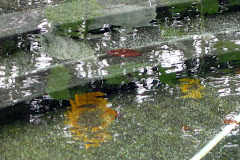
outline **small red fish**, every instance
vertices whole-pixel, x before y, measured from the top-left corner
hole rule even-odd
[[[130,49],[116,49],[114,50],[110,50],[109,49],[108,54],[111,55],[123,57],[131,57],[140,56],[143,54],[141,53],[140,53],[134,50]]]
[[[188,126],[182,126],[181,130],[182,128],[182,131],[190,131],[192,129]]]
[[[236,120],[226,119],[224,121],[225,124],[234,124],[239,125],[239,124]]]

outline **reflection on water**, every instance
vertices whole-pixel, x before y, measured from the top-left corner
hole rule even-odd
[[[131,67],[137,70],[142,66],[144,68],[149,66],[150,68],[156,65],[164,68],[168,68],[165,73],[168,74],[173,73],[172,76],[177,72],[181,72],[188,67],[185,63],[185,60],[191,58],[191,56],[198,57],[216,52],[220,53],[221,47],[226,51],[230,51],[233,40],[228,43],[224,41],[224,45],[218,44],[219,39],[224,37],[211,34],[201,35],[197,35],[199,28],[192,24],[194,19],[189,17],[183,12],[188,5],[195,9],[202,6],[198,3],[195,5],[189,3],[184,5],[177,4],[170,8],[158,6],[156,10],[151,10],[151,16],[146,16],[143,20],[141,16],[136,22],[142,22],[143,26],[136,26],[135,21],[129,20],[134,24],[128,25],[126,21],[121,21],[120,17],[115,17],[113,23],[121,22],[120,25],[110,24],[106,23],[102,24],[101,28],[87,28],[97,23],[102,23],[101,19],[95,21],[91,20],[81,20],[73,24],[68,24],[60,25],[55,28],[47,21],[50,19],[44,19],[42,23],[37,26],[41,29],[39,32],[19,35],[8,38],[4,41],[1,39],[2,43],[0,47],[1,56],[0,75],[0,88],[7,88],[16,87],[15,80],[16,77],[38,71],[66,61],[77,61],[87,57],[96,58],[95,53],[106,53],[110,50],[125,48],[135,48],[138,46],[143,46],[150,45],[150,49],[143,52],[142,58],[130,59],[116,59],[108,57],[105,59],[99,59],[97,61],[77,63],[75,67],[78,77],[94,78],[98,76],[108,79],[108,83],[117,83],[110,80],[107,76],[112,77],[114,71],[110,72],[112,64],[119,64],[119,66],[114,66],[120,68],[126,64],[127,68],[116,70],[120,73],[128,74],[126,70]],[[193,39],[190,40],[187,45],[177,44],[162,43],[163,40],[176,39],[173,37],[181,37],[189,33],[192,34]],[[18,6],[25,6],[44,3],[49,3],[60,2],[60,0],[50,1],[24,1],[18,1]],[[157,80],[161,79],[161,82],[169,85],[173,85],[169,79],[173,79],[161,72],[158,76]],[[219,2],[215,1],[210,7],[215,9],[210,13],[210,9],[201,11],[208,14],[219,13],[218,7]],[[166,18],[167,15],[168,19],[163,20],[167,23],[149,23],[151,17],[159,20]],[[195,64],[191,71],[195,74],[198,70],[199,59],[195,59]],[[72,35],[75,31],[77,36],[83,31],[80,29],[84,29],[85,38],[83,40]],[[125,83],[131,81],[135,81],[132,74],[120,82]],[[198,17],[200,10],[198,10],[195,21],[200,25],[204,23],[196,21],[205,21]],[[222,2],[219,6],[231,5],[236,5],[239,3],[228,2],[230,3]],[[187,24],[182,26],[175,23],[181,21],[183,24],[182,19]],[[240,44],[235,36],[235,49]],[[162,9],[166,15],[160,15]],[[132,32],[126,32],[126,30],[132,30]],[[194,31],[188,30],[191,27]],[[149,84],[151,79],[147,79]],[[135,15],[133,12],[129,15]],[[154,77],[152,81],[157,79]],[[55,31],[50,31],[50,28]],[[132,62],[130,67],[129,62]],[[31,96],[31,93],[26,94]]]
[[[13,151],[16,152],[15,157],[23,157],[27,159],[32,158],[32,154],[43,159],[45,154],[36,154],[41,147],[41,153],[49,153],[48,156],[53,156],[58,158],[64,156],[64,158],[70,155],[83,159],[96,159],[100,156],[106,159],[110,157],[113,159],[126,159],[130,157],[134,159],[146,158],[151,159],[188,159],[195,153],[226,124],[223,124],[224,116],[236,109],[236,103],[239,104],[238,98],[233,95],[223,97],[216,91],[220,88],[220,85],[216,88],[208,78],[195,77],[193,78],[182,78],[178,80],[176,85],[169,85],[160,81],[156,75],[158,68],[147,67],[147,70],[141,70],[141,79],[135,81],[137,88],[129,90],[121,90],[116,94],[110,93],[107,95],[101,92],[94,92],[75,94],[84,91],[82,86],[77,89],[69,89],[67,94],[73,94],[74,99],[70,101],[71,105],[67,108],[61,106],[62,100],[54,100],[59,103],[51,103],[49,96],[37,101],[32,102],[31,105],[35,106],[36,113],[29,115],[29,122],[16,122],[3,126],[0,134],[1,144],[3,146],[0,150],[4,152],[2,157],[12,156]],[[103,87],[110,89],[106,82],[102,81],[100,87],[96,82],[89,85],[90,90],[97,90]],[[223,147],[228,149],[237,146],[237,142],[228,140],[229,136]],[[122,114],[116,120],[117,114],[116,109]],[[113,108],[109,108],[108,102],[113,103]],[[24,84],[30,83],[32,81],[25,79]],[[228,74],[230,79],[237,75]],[[237,136],[240,134],[236,131],[232,136]],[[50,110],[51,107],[57,107],[53,110]],[[220,74],[215,77],[223,77]],[[83,76],[80,70],[79,75]],[[215,152],[220,154],[218,149]],[[40,111],[45,109],[45,113]],[[62,107],[57,109],[58,105]],[[77,67],[81,70],[81,66]],[[34,111],[34,107],[30,108]],[[14,144],[14,148],[10,147]],[[108,97],[108,100],[103,97]]]
[[[78,139],[82,140],[87,143],[85,145],[86,149],[87,149],[92,146],[99,146],[99,143],[104,142],[106,142],[112,139],[112,135],[109,134],[107,130],[110,124],[114,121],[117,116],[117,112],[107,106],[108,104],[107,100],[102,97],[106,94],[99,92],[92,92],[90,93],[86,93],[78,95],[77,93],[75,96],[75,101],[71,100],[70,99],[71,106],[68,111],[66,115],[68,118],[67,122],[70,126],[70,131],[72,132],[72,136],[76,139]]]
[[[43,137],[47,136],[50,142],[54,141],[54,147],[67,152],[73,152],[78,156],[84,157],[84,155],[94,159],[94,155],[101,156],[106,156],[115,155],[120,158],[125,155],[138,159],[142,157],[161,159],[170,159],[174,157],[188,158],[199,150],[203,144],[216,134],[223,125],[224,116],[236,109],[236,103],[239,104],[238,96],[240,88],[239,83],[239,59],[236,58],[238,54],[234,52],[226,52],[220,55],[208,55],[201,57],[198,55],[191,59],[187,59],[186,50],[182,49],[176,49],[176,47],[168,43],[153,47],[149,50],[143,51],[143,56],[131,57],[107,57],[99,58],[97,62],[80,62],[72,64],[72,69],[68,66],[55,68],[50,71],[48,75],[48,84],[51,88],[55,85],[60,88],[70,82],[76,76],[83,78],[90,78],[99,75],[104,76],[103,80],[89,83],[85,88],[81,86],[72,90],[70,89],[59,94],[51,94],[52,98],[60,99],[59,102],[63,99],[65,100],[75,96],[75,100],[70,100],[72,106],[68,108],[67,114],[56,111],[59,114],[54,116],[55,111],[49,111],[49,101],[44,108],[47,114],[33,115],[29,115],[29,121],[34,129],[25,128],[29,134],[25,134],[23,130],[15,132],[23,137],[18,143],[18,138],[8,135],[10,131],[7,129],[3,131],[4,135],[0,135],[6,140],[3,143],[4,156],[12,153],[5,148],[9,148],[9,142],[14,143],[16,147],[20,148],[21,152],[28,153],[20,143],[21,142],[33,148],[41,148],[51,149],[49,142],[45,142]],[[33,66],[40,69],[49,65],[54,59],[49,57],[43,52],[38,55],[36,59],[31,61]],[[24,89],[23,94],[27,95],[31,94],[27,87],[29,87],[34,83],[41,83],[36,75],[36,77],[22,79]],[[107,106],[107,100],[103,98],[104,94],[100,92],[93,92],[98,90],[107,91],[108,100],[121,111],[122,116],[116,119],[117,112]],[[12,65],[10,69],[12,75],[18,76],[19,67]],[[145,63],[146,59],[140,59],[145,56],[152,61],[151,62],[157,66],[153,66],[149,63]],[[204,46],[204,42],[195,46],[196,51]],[[38,127],[45,131],[40,135],[36,135]],[[182,131],[182,126],[189,126],[190,131]],[[197,39],[192,39],[188,44],[192,46]],[[132,90],[125,86],[129,84],[133,85]],[[35,105],[37,110],[41,110],[42,106]],[[28,140],[35,142],[37,137],[38,144],[28,142]],[[82,150],[82,143],[88,151]],[[227,48],[230,50],[232,43],[229,43]],[[66,116],[66,120],[60,119],[57,118]],[[117,95],[111,92],[118,90]],[[55,117],[52,122],[47,122],[52,120],[51,117]],[[218,52],[224,52],[218,48]],[[121,64],[117,58],[121,58]],[[84,93],[76,95],[74,93]],[[20,122],[20,126],[25,125]],[[136,153],[141,153],[141,155],[136,155]],[[2,75],[8,74],[2,72]],[[0,68],[4,71],[4,67]],[[58,156],[61,155],[58,151]]]
[[[208,80],[210,85],[217,89],[220,96],[227,96],[236,95],[240,95],[240,80],[239,82],[240,77],[237,73],[235,76],[230,76],[214,77],[209,77]]]
[[[10,0],[12,1],[6,0],[1,0],[0,5],[0,15],[3,14],[19,11],[25,10],[28,9],[37,8],[45,6],[50,4],[54,4],[65,1],[67,0]]]
[[[178,9],[174,8],[168,8],[172,20],[166,19],[166,25],[154,24],[150,27],[142,26],[131,28],[132,33],[127,32],[125,26],[114,26],[107,24],[98,30],[87,31],[87,21],[79,23],[73,31],[70,25],[58,26],[57,32],[62,29],[68,33],[52,33],[47,32],[50,25],[45,21],[39,26],[41,30],[39,35],[17,36],[15,44],[4,43],[7,47],[1,46],[5,55],[1,55],[0,76],[0,88],[7,89],[14,88],[5,94],[8,100],[17,100],[12,97],[20,94],[24,97],[33,94],[32,87],[41,88],[47,87],[46,91],[50,96],[37,99],[25,104],[32,111],[28,118],[1,127],[0,139],[1,143],[0,155],[5,159],[9,157],[30,159],[51,157],[58,159],[64,158],[97,159],[109,159],[175,159],[188,159],[202,147],[212,136],[218,132],[223,125],[224,116],[234,111],[239,112],[236,107],[239,103],[240,83],[239,70],[240,66],[239,49],[239,32],[234,33],[195,35],[186,40],[171,42],[162,42],[163,37],[180,36],[196,30],[204,23],[190,24],[190,17],[181,18],[184,14],[175,13],[185,7]],[[106,55],[95,57],[95,51],[101,51],[105,53],[112,50],[124,48],[131,48],[137,46],[145,46],[137,49],[141,56],[133,57],[117,57]],[[65,64],[38,75],[16,79],[16,77],[45,69],[60,62],[69,62],[71,59],[74,63]],[[218,13],[218,9],[211,6],[212,10],[201,10],[206,14]],[[223,147],[234,147],[238,145],[236,141],[231,141]],[[69,88],[69,84],[76,87],[82,79],[86,85],[73,88]],[[86,57],[94,57],[91,61],[80,61]],[[71,106],[62,103],[74,98],[70,102]],[[156,44],[145,47],[151,41],[156,42]],[[236,130],[230,137],[240,135]],[[108,107],[108,101],[113,103],[113,108]],[[117,114],[116,109],[122,114],[116,120]],[[214,0],[213,4],[218,7],[218,1]],[[161,18],[157,9],[157,18]],[[72,32],[78,32],[76,38]],[[80,36],[83,31],[87,35]],[[96,77],[100,77],[101,79],[95,81]],[[202,18],[197,17],[196,22]],[[94,32],[99,35],[94,37]],[[107,101],[104,96],[109,96]],[[31,1],[30,5],[37,1]],[[81,149],[83,144],[85,149]]]

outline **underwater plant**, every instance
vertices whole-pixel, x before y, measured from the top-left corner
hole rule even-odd
[[[106,94],[99,92],[92,92],[90,93],[86,93],[78,95],[79,94],[75,94],[75,100],[70,100],[71,105],[66,115],[68,119],[66,123],[70,125],[70,130],[74,139],[79,139],[84,141],[85,142],[85,148],[87,149],[90,147],[95,146],[99,146],[99,143],[104,142],[106,142],[112,139],[112,135],[108,133],[107,129],[112,122],[114,122],[117,116],[117,112],[111,108],[107,107],[108,101],[102,97]]]
[[[188,98],[202,98],[204,93],[201,91],[205,88],[201,85],[200,84],[200,80],[198,79],[192,79],[184,78],[186,79],[181,79],[178,81],[185,82],[180,85],[182,92],[187,93],[187,94],[183,96],[181,97]]]

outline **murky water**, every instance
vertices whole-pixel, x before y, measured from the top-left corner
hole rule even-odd
[[[143,21],[123,21],[118,14],[115,19],[111,20],[113,24],[106,24],[98,28],[104,21],[100,18],[95,21],[84,19],[78,22],[61,24],[51,28],[51,24],[46,18],[39,26],[40,30],[1,39],[0,54],[2,62],[0,66],[0,85],[2,97],[1,101],[5,104],[17,104],[1,111],[0,142],[0,159],[189,159],[196,153],[224,127],[227,119],[239,114],[240,76],[240,62],[239,53],[240,45],[239,12],[235,12],[238,5],[235,1],[230,3],[214,1],[208,9],[199,11],[199,7],[207,4],[203,3],[185,3],[181,6],[158,7],[142,17]],[[239,135],[237,127],[207,155],[204,159],[239,159]],[[120,1],[113,4],[136,5],[135,0],[127,3]],[[136,10],[136,14],[127,13],[132,16],[146,12]],[[148,1],[149,7],[157,2]],[[217,20],[222,20],[220,25],[215,25]],[[191,14],[184,12],[188,9]],[[102,7],[97,3],[95,7]],[[57,18],[51,15],[52,19]],[[163,10],[165,15],[161,15]]]
[[[105,98],[98,92],[93,91],[88,94],[79,93],[77,86],[71,93],[79,96],[78,100],[74,97],[70,105],[66,100],[57,101],[51,100],[48,96],[42,99],[38,99],[23,105],[27,105],[31,110],[25,119],[1,126],[1,154],[2,158],[6,158],[10,157],[28,159],[39,159],[53,157],[59,159],[64,159],[68,158],[75,159],[99,159],[100,156],[103,159],[127,159],[131,158],[136,159],[188,159],[196,153],[200,148],[226,125],[223,121],[227,115],[239,113],[239,100],[238,96],[239,88],[235,84],[240,78],[238,74],[231,74],[222,76],[203,78],[179,79],[179,84],[175,86],[171,86],[160,82],[153,76],[135,82],[138,88],[134,89],[118,89],[118,93],[107,94]],[[238,157],[240,154],[229,155],[228,151],[236,149],[239,145],[236,139],[240,135],[234,130],[218,147],[212,154],[217,158],[226,157]],[[99,90],[103,89],[96,88],[92,90]]]
[[[200,60],[197,64],[195,59],[188,61],[174,62],[171,69],[162,71],[158,67],[139,70],[138,75],[124,75],[118,78],[123,82],[128,78],[136,79],[135,81],[125,85],[119,85],[117,79],[112,79],[105,81],[95,82],[86,86],[82,86],[71,89],[65,90],[61,93],[52,94],[51,96],[57,98],[63,94],[68,94],[72,101],[64,99],[60,100],[55,100],[47,96],[30,101],[21,105],[29,109],[25,118],[1,126],[1,155],[4,159],[10,157],[28,159],[41,159],[51,157],[59,159],[100,159],[121,159],[188,159],[196,153],[199,149],[225,126],[223,122],[226,117],[239,113],[239,74],[238,61],[216,62],[221,58],[208,56],[204,61]],[[208,156],[220,159],[226,157],[238,157],[237,149],[239,145],[237,140],[239,135],[236,129]],[[194,70],[187,70],[182,68],[194,68]],[[176,52],[175,57],[182,58]],[[221,65],[221,67],[215,68],[213,67]],[[167,65],[167,61],[162,63]],[[186,63],[191,65],[186,67]],[[165,73],[164,77],[160,76]]]

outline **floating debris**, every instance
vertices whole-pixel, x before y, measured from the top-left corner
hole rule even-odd
[[[114,122],[117,116],[117,112],[111,108],[107,107],[108,101],[102,97],[106,94],[99,92],[93,92],[91,93],[86,93],[78,95],[77,93],[75,96],[75,102],[74,100],[70,100],[71,106],[68,111],[66,115],[68,118],[67,123],[71,126],[70,130],[72,134],[73,138],[82,140],[87,143],[85,145],[86,149],[93,146],[99,146],[99,143],[104,142],[106,142],[112,139],[112,135],[109,134],[107,130],[106,130],[111,123]]]
[[[182,91],[183,92],[188,94],[181,97],[188,98],[202,98],[203,96],[203,92],[201,91],[205,88],[201,85],[200,84],[200,80],[198,79],[191,79],[185,78],[187,79],[181,79],[178,81],[184,82],[186,83],[182,83],[180,87],[181,87]]]
[[[131,57],[140,56],[143,54],[141,53],[140,53],[134,50],[130,49],[116,49],[114,50],[110,50],[109,49],[108,54],[111,55],[123,57]]]

